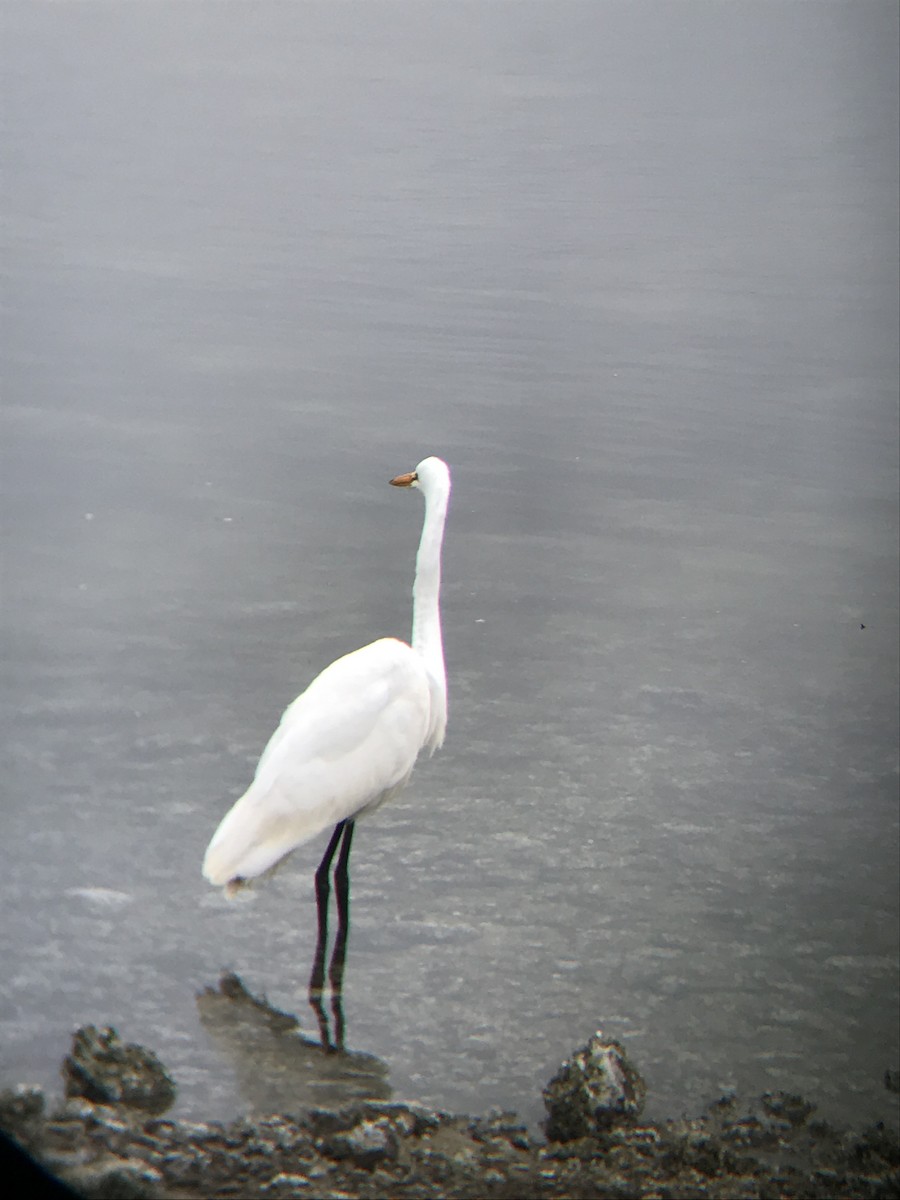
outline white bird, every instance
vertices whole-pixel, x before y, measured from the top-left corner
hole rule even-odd
[[[389,480],[394,486],[421,489],[426,506],[416,565],[411,646],[395,638],[382,638],[331,663],[288,708],[260,758],[251,786],[225,816],[208,845],[201,870],[210,883],[232,892],[248,880],[261,875],[329,826],[337,826],[316,875],[320,933],[324,932],[323,898],[327,908],[329,866],[340,838],[344,836],[337,872],[339,910],[344,921],[347,909],[347,866],[354,819],[394,796],[408,781],[421,752],[433,753],[443,743],[447,718],[447,690],[440,615],[441,551],[450,491],[450,472],[443,460],[429,456],[408,473]],[[341,912],[340,873],[345,887]]]

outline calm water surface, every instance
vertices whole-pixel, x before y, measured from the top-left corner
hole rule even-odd
[[[322,1055],[286,1055],[265,1031],[229,1037],[228,1012],[195,998],[228,967],[312,1032],[305,994],[314,938],[313,843],[248,901],[229,905],[199,877],[201,853],[288,701],[332,658],[386,632],[406,636],[420,505],[385,482],[432,452],[453,464],[455,485],[445,558],[445,628],[452,703],[448,742],[401,799],[359,827],[354,853],[354,916],[345,997],[350,1043],[372,1091],[459,1109],[511,1105],[537,1120],[540,1082],[598,1026],[624,1041],[649,1081],[654,1115],[690,1110],[723,1091],[802,1090],[838,1119],[896,1118],[882,1073],[898,1066],[896,9],[890,4],[399,3],[3,5],[5,195],[3,396],[4,792],[0,824],[2,1083],[29,1079],[50,1087],[76,1024],[107,1022],[158,1050],[180,1083],[179,1112],[218,1116],[293,1102],[326,1081]]]

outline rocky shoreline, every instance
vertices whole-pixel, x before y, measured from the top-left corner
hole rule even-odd
[[[620,1045],[597,1035],[563,1064],[544,1090],[547,1142],[535,1139],[512,1112],[463,1117],[403,1103],[359,1102],[335,1111],[320,1110],[224,1123],[171,1120],[162,1115],[175,1098],[175,1085],[155,1055],[141,1046],[125,1044],[113,1029],[80,1028],[62,1068],[68,1099],[50,1112],[41,1091],[23,1086],[0,1094],[0,1123],[8,1153],[18,1160],[3,1177],[23,1180],[32,1163],[40,1167],[20,1195],[72,1195],[104,1200],[325,1197],[335,1200],[466,1198],[657,1197],[686,1198],[859,1198],[900,1196],[900,1145],[881,1125],[856,1133],[837,1130],[815,1117],[815,1107],[796,1095],[769,1093],[748,1105],[724,1097],[695,1119],[648,1123],[640,1119],[646,1086]]]

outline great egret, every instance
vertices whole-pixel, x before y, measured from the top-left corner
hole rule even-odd
[[[287,709],[260,758],[251,786],[225,816],[208,845],[202,867],[205,879],[231,893],[250,879],[261,875],[330,825],[336,826],[315,876],[320,937],[310,990],[321,989],[331,863],[340,843],[335,879],[340,923],[332,970],[340,948],[340,971],[346,942],[348,905],[348,861],[356,816],[372,811],[406,785],[422,750],[433,753],[443,743],[447,717],[447,697],[440,614],[441,551],[450,491],[450,472],[443,460],[429,456],[413,470],[389,480],[392,486],[421,489],[426,506],[416,562],[411,646],[395,638],[382,638],[331,663]]]

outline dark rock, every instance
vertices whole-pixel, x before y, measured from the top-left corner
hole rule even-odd
[[[371,1107],[370,1111],[379,1112],[388,1118],[399,1135],[420,1138],[427,1132],[439,1128],[444,1114],[416,1105],[399,1102],[377,1104]]]
[[[324,1156],[337,1161],[347,1161],[370,1172],[382,1163],[395,1161],[398,1151],[397,1137],[386,1121],[364,1121],[348,1130],[333,1133],[320,1142],[319,1149]]]
[[[0,1129],[14,1133],[33,1123],[40,1121],[45,1112],[45,1101],[42,1091],[36,1087],[25,1085],[20,1085],[12,1089],[6,1089],[0,1092]]]
[[[285,1200],[293,1200],[301,1190],[308,1187],[311,1181],[305,1176],[294,1173],[280,1172],[260,1189],[266,1197],[285,1197]]]
[[[599,1030],[587,1044],[565,1061],[543,1091],[544,1102],[548,1112],[545,1127],[548,1140],[561,1142],[596,1135],[618,1123],[635,1121],[642,1110],[647,1087],[618,1042],[604,1040]]]
[[[525,1126],[515,1112],[492,1110],[483,1116],[477,1117],[468,1124],[468,1131],[476,1142],[497,1144],[504,1143],[518,1150],[527,1150],[533,1145]]]
[[[786,1120],[793,1126],[802,1126],[815,1110],[815,1106],[807,1101],[800,1095],[782,1092],[764,1093],[761,1099],[766,1112],[772,1116]]]
[[[847,1146],[853,1159],[866,1165],[873,1163],[886,1162],[895,1169],[900,1167],[900,1145],[895,1137],[887,1132],[883,1124],[879,1123],[860,1134],[847,1139]]]
[[[365,1118],[361,1106],[352,1106],[341,1110],[314,1109],[304,1115],[304,1123],[315,1138],[326,1138],[335,1133],[346,1132]]]
[[[163,1195],[161,1173],[140,1160],[107,1158],[68,1173],[67,1182],[86,1200],[155,1200]]]
[[[72,1053],[64,1060],[62,1071],[67,1097],[81,1097],[98,1104],[117,1104],[157,1114],[166,1110],[175,1100],[176,1087],[160,1061],[153,1053],[138,1045],[123,1043],[115,1030],[109,1027],[99,1030],[93,1026],[86,1026],[74,1033]]]

